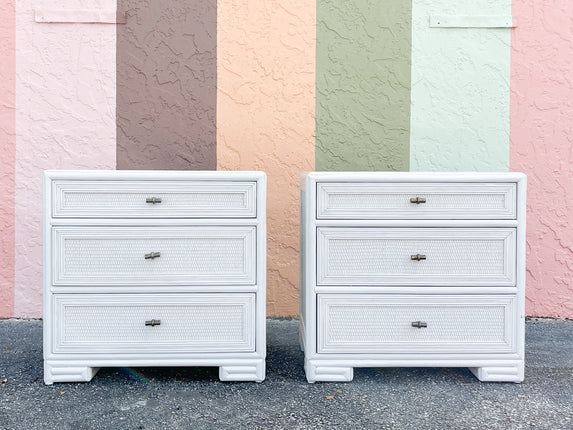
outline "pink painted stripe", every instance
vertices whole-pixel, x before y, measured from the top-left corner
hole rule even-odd
[[[14,284],[15,202],[14,194],[15,186],[15,65],[15,0],[8,0],[0,4],[0,38],[1,42],[0,47],[0,82],[0,148],[2,152],[0,159],[0,213],[0,318],[14,316]]]
[[[64,10],[42,9],[36,9],[34,12],[35,22],[42,23],[104,23],[117,24],[126,22],[125,14],[121,13],[117,13],[116,8],[106,10],[82,9]]]
[[[104,24],[39,24],[33,21],[33,10],[38,2],[33,0],[18,0],[16,7],[16,43],[18,47],[16,66],[16,130],[17,134],[15,188],[15,249],[14,316],[26,318],[42,317],[42,172],[47,169],[113,169],[115,165],[116,133],[115,91],[116,85],[116,26]],[[97,2],[103,10],[114,9],[116,0],[102,0]],[[66,5],[72,8],[78,4],[78,0],[65,0]]]
[[[532,316],[573,317],[573,230],[571,226],[571,214],[573,210],[573,92],[573,33],[572,29],[573,3],[569,0],[513,1],[513,16],[519,26],[512,33],[511,117],[510,168],[514,171],[522,171],[528,175],[528,208],[526,313]]]

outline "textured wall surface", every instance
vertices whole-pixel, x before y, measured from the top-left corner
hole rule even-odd
[[[368,0],[317,0],[316,154],[316,170],[409,170],[410,93],[411,23],[411,1],[395,0],[372,1]]]
[[[264,170],[268,176],[268,231],[267,314],[272,315],[298,315],[299,179],[301,172],[313,170],[314,162],[315,9],[315,2],[306,0],[292,0],[288,2],[273,0],[242,0],[233,2],[220,0],[218,4],[218,39],[217,156],[219,169]]]
[[[16,140],[15,127],[15,0],[8,0],[0,3],[0,134],[0,149],[2,153],[0,160],[0,198],[2,203],[0,209],[0,318],[13,316],[14,303],[14,252],[15,226],[14,222],[15,176],[15,144]]]
[[[507,171],[509,167],[509,92],[510,70],[510,28],[433,28],[429,26],[431,15],[456,15],[469,16],[492,15],[511,15],[511,0],[413,0],[412,15],[412,95],[410,165],[411,171]]]
[[[478,0],[348,1],[318,0],[318,25],[315,1],[243,0],[191,0],[184,2],[149,0],[121,0],[120,7],[128,10],[128,24],[118,26],[126,38],[116,75],[116,26],[103,24],[35,24],[33,8],[115,10],[115,0],[57,0],[49,3],[29,0],[6,0],[0,4],[0,187],[3,204],[0,208],[0,316],[39,317],[42,311],[41,173],[47,168],[115,169],[117,149],[123,168],[184,168],[257,169],[268,173],[268,314],[295,316],[298,312],[298,234],[299,174],[315,169],[396,170],[414,170],[519,170],[528,174],[527,315],[573,317],[573,231],[571,227],[573,179],[573,3],[569,0],[513,0]],[[431,15],[509,15],[512,6],[516,29],[429,28]],[[117,85],[128,116],[116,115],[116,77],[124,82]],[[411,95],[409,74],[410,21],[412,25]],[[121,134],[125,150],[116,148],[116,130]],[[315,108],[317,112],[317,159],[315,164]]]
[[[34,22],[33,9],[37,3],[30,0],[17,0],[16,38],[17,50],[16,75],[16,129],[17,133],[16,158],[16,254],[15,317],[40,317],[42,312],[42,170],[59,168],[96,169],[115,168],[115,24],[40,24]],[[115,0],[60,0],[49,7],[63,9],[115,9]]]
[[[524,172],[528,175],[527,290],[526,314],[573,318],[573,107],[573,3],[569,0],[514,0],[513,13],[518,25],[512,37],[511,116],[511,170]]]
[[[117,39],[117,169],[216,169],[216,0],[118,0],[118,11],[127,13],[127,24],[118,26]]]

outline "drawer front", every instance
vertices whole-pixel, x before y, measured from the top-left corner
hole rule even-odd
[[[53,227],[53,285],[60,285],[163,285],[254,285],[256,281],[256,228],[248,226],[242,227],[124,227]]]
[[[317,285],[394,285],[439,286],[515,286],[516,240],[516,233],[514,228],[349,228],[326,227],[317,229],[318,238],[317,251]]]
[[[208,181],[124,181],[102,180],[97,181],[75,180],[54,180],[52,185],[53,201],[53,217],[100,218],[256,218],[256,182]]]
[[[516,297],[512,295],[475,295],[453,296],[407,295],[391,296],[360,294],[356,295],[340,294],[318,294],[318,342],[317,349],[319,353],[403,353],[407,352],[426,353],[499,353],[514,352],[516,348],[516,338],[515,325],[511,323],[516,319]]]
[[[317,183],[317,219],[516,219],[516,183]]]
[[[67,294],[53,296],[53,353],[154,353],[255,351],[255,294],[226,294],[116,294],[110,295],[86,294],[73,295]]]

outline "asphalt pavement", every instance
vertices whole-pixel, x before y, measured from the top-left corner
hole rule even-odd
[[[263,383],[220,383],[217,368],[103,368],[90,383],[63,383],[45,386],[42,377],[42,322],[38,320],[0,320],[0,430],[63,429],[353,429],[573,429],[573,320],[529,319],[526,324],[526,356],[525,381],[521,383],[481,383],[465,368],[355,368],[353,382],[307,384],[303,369],[303,354],[298,347],[296,319],[268,319],[267,377]]]

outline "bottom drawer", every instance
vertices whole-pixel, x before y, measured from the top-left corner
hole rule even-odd
[[[174,353],[255,351],[255,293],[201,294],[56,294],[53,300],[53,353],[154,353],[167,352]]]
[[[318,327],[317,352],[322,353],[395,353],[420,352],[427,353],[501,353],[514,352],[516,348],[516,295],[442,295],[438,296],[418,295],[326,294],[318,294]]]

